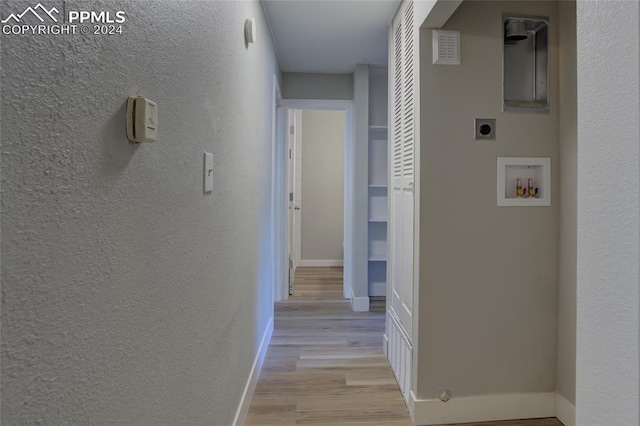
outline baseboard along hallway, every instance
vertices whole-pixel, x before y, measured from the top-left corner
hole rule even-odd
[[[365,426],[413,426],[409,414],[388,362],[384,355],[382,345],[385,324],[384,301],[378,297],[374,300],[377,310],[369,312],[353,312],[348,300],[342,299],[342,267],[305,267],[296,269],[295,290],[287,302],[276,303],[274,331],[249,410],[246,426],[286,426],[306,424],[317,426],[354,425]],[[556,418],[550,418],[468,424],[464,426],[563,426]]]

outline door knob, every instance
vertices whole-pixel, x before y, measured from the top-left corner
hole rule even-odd
[[[294,210],[301,210],[301,208],[299,207],[294,207]]]

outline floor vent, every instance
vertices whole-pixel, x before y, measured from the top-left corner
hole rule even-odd
[[[397,381],[402,394],[407,403],[411,387],[412,347],[405,332],[403,331],[394,315],[387,311],[388,345],[387,356]]]

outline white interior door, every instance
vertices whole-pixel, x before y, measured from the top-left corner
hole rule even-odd
[[[302,143],[301,134],[301,127],[302,111],[298,110],[290,110],[289,113],[289,162],[288,166],[289,172],[289,294],[294,294],[294,280],[296,268],[300,263],[301,239],[301,166]]]
[[[295,124],[294,115],[294,110],[289,110],[289,114],[288,118],[289,128],[287,132],[288,148],[288,205],[288,220],[289,230],[288,234],[289,238],[288,245],[288,267],[289,271],[288,280],[288,293],[289,295],[293,294],[294,288],[294,281],[295,267],[293,259],[294,259],[294,228],[294,189],[295,185],[294,174],[294,167],[293,152],[295,144],[294,128]]]
[[[391,226],[389,234],[391,241],[390,272],[391,288],[391,310],[395,314],[408,337],[412,340],[413,292],[414,201],[415,137],[415,67],[416,53],[414,48],[415,32],[413,24],[413,3],[409,3],[398,19],[394,20],[393,29],[393,84],[391,144],[391,174],[390,179],[392,192],[390,203]]]
[[[293,209],[294,215],[294,268],[301,264],[301,238],[302,234],[301,229],[302,207],[302,142],[302,110],[295,110],[294,115],[294,148],[293,152],[294,168],[294,192],[293,201],[294,205]]]

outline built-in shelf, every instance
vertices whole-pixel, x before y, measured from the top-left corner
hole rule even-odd
[[[386,218],[378,217],[374,218],[372,217],[368,219],[368,222],[373,223],[387,223],[387,219]]]
[[[371,125],[370,124],[369,129],[373,131],[378,130],[387,130],[388,128],[388,126],[386,125]]]
[[[369,167],[368,182],[370,188],[375,187],[386,187],[388,182],[388,172],[387,157],[388,159],[387,149],[388,145],[386,132],[375,132],[371,131],[369,138],[369,158],[368,169]]]
[[[367,194],[368,202],[368,251],[367,255],[368,261],[368,290],[369,296],[380,297],[386,297],[387,289],[387,268],[388,246],[387,236],[388,230],[387,220],[388,216],[388,127],[385,123],[387,98],[386,81],[386,69],[384,85],[378,84],[368,99],[372,103],[368,106],[374,109],[376,113],[370,113],[368,131],[368,182]]]
[[[387,202],[387,190],[386,186],[370,186],[368,196],[368,206],[369,218],[386,218],[388,209]]]
[[[368,259],[371,261],[386,261],[388,251],[387,244],[387,229],[386,222],[370,222],[368,229]]]
[[[386,297],[386,287],[387,265],[386,261],[370,261],[368,264],[368,276],[369,278],[368,285],[369,297]]]
[[[523,207],[540,206],[551,206],[551,158],[529,157],[498,157],[497,162],[497,206],[519,206]],[[534,191],[533,195],[528,195],[528,183],[530,178],[532,180]],[[518,178],[522,185],[522,194],[518,194],[517,187]]]

